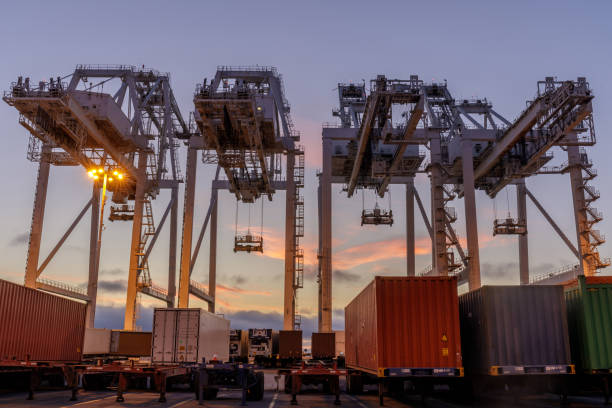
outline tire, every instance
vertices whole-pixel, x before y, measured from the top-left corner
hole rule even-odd
[[[256,378],[255,384],[248,388],[246,398],[249,401],[259,401],[263,399],[264,395],[264,372],[259,372],[255,373],[255,380]]]
[[[292,390],[292,379],[291,375],[287,375],[286,373],[285,378],[284,392],[287,394],[291,394]]]
[[[348,393],[353,395],[362,394],[363,392],[363,383],[362,379],[360,375],[348,375],[347,378],[347,391]]]

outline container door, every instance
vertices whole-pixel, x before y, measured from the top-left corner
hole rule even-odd
[[[119,351],[120,331],[114,330],[112,332],[111,330],[110,343],[110,352],[113,353],[118,353]]]
[[[198,344],[200,317],[200,310],[182,310],[178,312],[176,340],[176,352],[177,362],[198,362]]]
[[[153,341],[152,362],[176,362],[174,354],[175,346],[176,318],[177,312],[170,310],[155,310],[153,328]]]

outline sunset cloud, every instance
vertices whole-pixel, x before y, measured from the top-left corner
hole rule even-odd
[[[389,239],[356,245],[342,250],[333,254],[333,263],[334,267],[344,270],[348,270],[360,265],[397,258],[406,258],[406,243],[404,238]],[[429,238],[421,238],[416,241],[415,246],[415,253],[418,255],[424,255],[431,252],[431,244]]]

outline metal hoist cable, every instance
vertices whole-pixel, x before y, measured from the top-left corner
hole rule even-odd
[[[507,206],[507,210],[508,218],[512,217],[511,216],[510,211],[509,194],[509,190],[506,186],[505,191],[506,189]]]
[[[238,200],[236,200],[235,220],[235,234],[237,237],[238,233]]]
[[[499,218],[497,216],[496,201],[496,197],[493,197],[492,201],[493,201],[494,217],[495,220]]]
[[[261,220],[260,233],[261,237],[263,237],[263,233],[264,217],[264,201],[263,197],[260,198],[261,202]]]

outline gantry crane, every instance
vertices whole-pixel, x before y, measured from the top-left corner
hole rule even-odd
[[[596,247],[604,243],[604,237],[591,227],[602,219],[602,215],[590,205],[600,194],[586,182],[597,176],[583,148],[595,144],[591,100],[593,96],[585,79],[580,77],[575,81],[557,81],[550,77],[538,83],[537,96],[514,122],[509,121],[495,111],[487,99],[455,100],[449,92],[446,82],[427,84],[412,75],[409,80],[391,80],[379,75],[370,85],[370,93],[366,94],[365,86],[338,84],[340,109],[333,111],[334,116],[340,116],[340,125],[323,127],[323,170],[319,177],[319,331],[331,331],[331,183],[344,184],[348,197],[352,196],[357,188],[372,188],[382,197],[390,183],[406,183],[407,241],[407,273],[414,276],[414,204],[416,200],[432,240],[432,265],[423,270],[420,275],[456,275],[472,289],[480,287],[480,270],[475,189],[482,189],[492,198],[507,185],[516,184],[518,219],[496,220],[495,230],[497,234],[515,234],[519,236],[520,282],[529,284],[526,197],[530,198],[580,261],[579,270],[588,275],[610,264],[609,259],[600,257]],[[526,187],[524,179],[537,174],[556,174],[570,172],[578,244],[576,248]],[[445,204],[457,197],[464,197],[467,241],[467,251],[462,248],[452,224],[457,218],[456,212]],[[431,186],[431,224],[413,182],[414,173],[428,173]],[[567,151],[568,161],[560,167],[545,167],[553,157],[549,150],[556,145]],[[429,160],[421,166],[422,157],[417,153],[420,144],[429,150]],[[402,119],[394,122],[393,112],[399,113]]]
[[[92,328],[94,324],[105,194],[112,194],[110,221],[120,220],[132,222],[132,232],[124,328],[134,330],[138,294],[142,293],[166,302],[170,306],[174,305],[175,285],[178,186],[181,181],[180,168],[177,157],[178,137],[190,130],[180,113],[171,88],[169,75],[144,67],[104,65],[78,65],[73,73],[66,77],[31,83],[29,78],[19,78],[4,95],[4,101],[19,110],[19,123],[29,131],[28,159],[39,163],[39,167],[26,266],[25,285],[88,301],[87,325]],[[93,180],[93,196],[45,260],[39,266],[39,256],[50,165],[63,166],[84,166]],[[63,283],[51,281],[39,276],[91,206],[91,232],[87,293]],[[171,220],[168,281],[167,290],[153,284],[149,273],[148,258],[169,212]],[[170,202],[158,227],[154,223],[151,201],[156,198],[162,188],[171,191]],[[102,193],[102,209],[100,203]]]
[[[195,111],[193,117],[198,131],[190,137],[188,148],[179,295],[178,307],[188,307],[189,293],[207,302],[211,311],[215,311],[215,305],[218,190],[227,190],[241,202],[251,203],[266,196],[271,201],[276,190],[286,190],[284,315],[284,328],[288,330],[300,327],[300,317],[296,312],[297,290],[303,286],[303,252],[299,242],[304,232],[304,218],[303,199],[299,192],[304,182],[304,151],[297,143],[301,137],[292,124],[289,104],[286,98],[281,75],[272,67],[232,67],[220,66],[210,83],[206,80],[197,86],[194,96]],[[193,217],[195,205],[195,186],[197,154],[201,149],[203,163],[217,165],[217,171],[212,187],[211,201],[194,250],[192,251]],[[208,288],[190,278],[209,219],[210,223],[210,247]],[[234,239],[234,251],[239,252],[263,252],[263,237],[248,233]],[[285,164],[284,181],[282,177],[283,155]],[[226,179],[219,179],[222,171]]]

